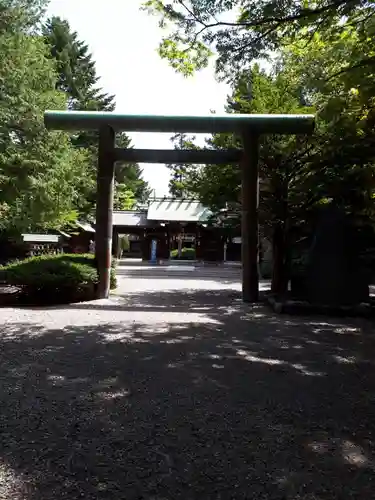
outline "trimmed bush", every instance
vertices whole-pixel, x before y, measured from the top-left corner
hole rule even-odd
[[[195,260],[196,256],[196,253],[194,248],[189,248],[183,247],[181,250],[181,255],[179,258],[178,254],[178,250],[176,249],[171,251],[170,254],[170,258],[172,259],[179,260],[177,259],[186,260]]]
[[[117,281],[116,270],[118,261],[114,258],[112,258],[111,266],[110,283],[110,289],[113,290],[117,288]]]
[[[86,265],[88,264],[96,269],[95,258],[93,254],[89,253],[87,254],[61,254],[58,256],[54,256],[64,260],[73,261],[73,262],[82,264]],[[117,280],[116,273],[117,263],[117,259],[113,258],[112,257],[111,266],[110,285],[110,289],[113,290],[117,288]],[[96,284],[99,277],[97,275]]]
[[[44,255],[32,257],[21,261],[17,261],[0,268],[0,282],[13,286],[20,288],[22,300],[27,302],[48,303],[66,303],[93,299],[98,281],[98,274],[95,262],[94,256],[89,254],[61,254],[57,255]],[[114,261],[111,272],[111,288],[116,288],[115,268],[116,262]]]

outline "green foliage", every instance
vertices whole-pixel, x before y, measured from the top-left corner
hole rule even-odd
[[[332,38],[344,36],[348,26],[353,26],[357,30],[359,39],[358,61],[353,67],[368,67],[374,64],[375,58],[373,54],[369,57],[360,54],[360,47],[368,42],[368,28],[373,27],[375,18],[373,4],[364,0],[319,0],[315,2],[288,0],[277,2],[273,0],[244,0],[240,2],[233,0],[189,0],[185,2],[178,0],[171,2],[167,0],[147,0],[144,4],[144,9],[158,17],[160,26],[168,30],[168,35],[161,41],[159,52],[162,57],[167,59],[174,69],[188,75],[206,65],[213,46],[217,55],[217,70],[219,74],[229,79],[238,72],[249,66],[253,61],[261,58],[268,59],[271,52],[283,47],[286,39],[294,38],[301,30],[305,30],[305,39],[306,45],[316,31],[327,31]]]
[[[353,72],[350,80],[348,73],[341,73],[329,82],[322,77],[322,70],[332,75],[334,67],[338,71],[346,62],[336,60],[335,53],[342,55],[344,49],[326,44],[317,36],[311,42],[309,51],[303,50],[304,41],[301,34],[301,39],[293,41],[286,49],[283,57],[271,72],[262,71],[255,65],[252,70],[239,73],[234,81],[232,94],[228,99],[227,111],[245,113],[302,113],[318,111],[318,125],[316,134],[311,138],[288,136],[262,136],[260,144],[260,171],[261,181],[260,214],[262,227],[265,232],[287,218],[294,225],[307,228],[316,207],[332,200],[346,211],[369,216],[373,207],[375,136],[371,122],[372,96],[359,90],[358,76]],[[189,167],[178,180],[180,192],[187,190],[218,214],[220,209],[227,208],[239,214],[241,177],[239,165],[206,165]],[[241,146],[239,139],[230,134],[217,134],[208,140],[207,146],[218,150]],[[354,41],[347,37],[348,53]],[[365,81],[362,74],[360,81],[364,85]],[[231,219],[237,224],[239,217]],[[176,180],[172,177],[172,183],[176,186]]]
[[[78,264],[89,265],[93,267],[97,273],[96,263],[95,258],[93,254],[89,253],[90,254],[63,254],[56,257],[62,259],[60,260],[65,260],[73,262]],[[116,267],[117,269],[117,259],[113,258],[111,260],[110,283],[110,289],[113,290],[117,288]],[[97,277],[95,283],[97,283]]]
[[[114,97],[103,93],[96,85],[98,81],[96,73],[95,63],[86,44],[78,38],[78,34],[72,31],[68,22],[58,17],[49,18],[43,27],[42,33],[47,46],[50,51],[50,56],[54,62],[58,75],[56,87],[67,95],[69,109],[113,110],[115,106]],[[95,146],[91,139],[80,135],[77,139],[77,145],[88,147]]]
[[[126,185],[122,184],[117,184],[116,182],[115,186],[114,209],[117,210],[131,210],[135,207],[136,201],[134,196],[134,192],[130,189],[128,189]]]
[[[113,290],[117,288],[117,278],[116,271],[118,262],[117,259],[113,258],[112,257],[111,264],[110,283],[110,289]]]
[[[44,255],[37,257],[32,257],[23,261],[17,262],[10,264],[1,270],[0,275],[2,281],[9,285],[20,287],[22,291],[22,295],[32,299],[41,300],[41,299],[57,301],[61,298],[63,302],[72,300],[76,296],[80,296],[82,292],[87,291],[93,295],[98,276],[96,269],[89,261],[84,261],[82,257],[79,261],[65,257]]]
[[[317,32],[310,40],[307,51],[303,32],[284,48],[283,63],[289,78],[304,88],[305,95],[318,111],[318,125],[314,147],[309,156],[309,176],[305,178],[305,183],[315,183],[315,189],[323,203],[332,200],[349,212],[370,216],[373,208],[375,143],[374,85],[373,72],[369,67],[358,67],[358,45],[360,41],[357,28],[348,29],[336,36]],[[361,48],[361,55],[371,56],[375,49],[375,41],[369,38],[366,47]]]
[[[87,45],[78,38],[78,34],[72,31],[68,22],[58,17],[53,17],[44,24],[42,34],[51,61],[57,74],[55,85],[66,97],[66,104],[68,109],[81,110],[102,110],[111,111],[115,108],[114,97],[104,93],[97,86],[98,79],[94,62]],[[77,200],[77,211],[85,215],[93,214],[96,198],[96,182],[98,131],[82,131],[70,134],[70,141],[77,151],[87,151],[87,173],[85,177],[77,178],[77,183],[80,187],[81,195]]]
[[[115,97],[107,94],[97,86],[98,78],[94,61],[86,43],[80,40],[77,33],[72,31],[68,22],[58,17],[53,17],[46,22],[43,31],[44,39],[50,51],[50,55],[56,66],[58,77],[56,85],[58,89],[64,92],[67,96],[69,109],[82,110],[111,111],[115,110]],[[116,165],[115,202],[115,209],[131,209],[136,201],[143,201],[148,197],[149,191],[147,183],[142,179],[142,171],[137,164],[124,164],[119,163]],[[72,134],[72,144],[80,149],[85,148],[90,152],[89,166],[90,174],[87,178],[87,182],[82,181],[82,186],[85,190],[85,195],[82,199],[86,211],[92,211],[96,200],[96,183],[98,135],[97,131],[85,131],[78,133]],[[131,147],[131,141],[125,133],[119,132],[116,138],[116,147],[127,148]]]
[[[303,113],[307,111],[300,98],[298,86],[294,85],[282,72],[276,71],[272,74],[268,74],[254,66],[253,70],[240,73],[234,82],[232,95],[228,97],[227,111],[245,113]],[[240,211],[240,198],[241,176],[239,165],[220,165],[191,166],[184,173],[183,183],[189,191],[205,205],[211,208],[217,215],[222,208],[229,208]],[[293,171],[291,163],[295,163],[294,155],[306,146],[293,136],[262,136],[260,146],[260,170],[263,183],[268,186],[268,192],[263,192],[262,199],[263,221],[272,224],[272,220],[276,216],[275,193],[285,176],[293,176],[297,169]],[[240,139],[231,134],[216,134],[207,141],[207,147],[218,150],[236,147],[241,147]]]
[[[40,22],[46,2],[42,0],[5,0],[0,3],[0,48],[2,56],[0,71],[1,90],[0,101],[0,231],[15,234],[51,229],[58,229],[93,212],[96,199],[97,133],[88,132],[71,134],[46,131],[43,121],[43,114],[46,109],[80,109],[113,110],[115,105],[113,96],[107,95],[97,87],[98,79],[94,62],[86,44],[79,40],[77,33],[72,32],[67,22],[57,18],[47,21],[41,29]],[[116,202],[118,208],[132,208],[136,200],[144,200],[148,192],[148,187],[141,177],[142,172],[138,165],[119,165],[116,171]],[[129,137],[120,133],[117,142],[121,147],[130,147]]]
[[[310,51],[301,50],[304,41],[302,36],[286,48],[282,59],[276,64],[271,72],[261,71],[255,64],[251,71],[240,72],[234,81],[232,94],[228,99],[227,112],[246,113],[291,113],[295,114],[318,111],[319,120],[316,134],[311,138],[279,135],[262,136],[260,142],[260,221],[262,234],[276,240],[284,267],[287,257],[286,250],[300,238],[312,234],[315,214],[321,205],[333,202],[362,223],[370,218],[374,221],[374,157],[375,151],[374,130],[371,126],[371,95],[359,90],[354,73],[348,82],[348,73],[341,73],[329,82],[321,78],[322,68],[330,74],[338,70],[344,63],[335,59],[334,49],[340,55],[344,51],[323,43],[317,36],[311,43]],[[182,192],[185,188],[213,211],[214,217],[230,228],[239,230],[241,211],[241,174],[239,165],[207,165],[191,167],[184,171],[183,182],[179,186]],[[218,150],[241,146],[239,139],[231,134],[216,134],[207,141],[207,146]],[[232,216],[228,219],[223,216],[222,209]],[[363,75],[359,81],[364,82]]]
[[[146,181],[142,177],[142,169],[138,164],[126,163],[116,162],[115,177],[116,184],[115,195],[115,203],[121,203],[119,198],[123,192],[131,192],[132,194],[128,193],[128,197],[133,202],[124,204],[133,208],[135,202],[143,203],[147,201],[151,191]],[[123,149],[132,148],[130,137],[123,133],[117,135],[116,142],[116,146]]]
[[[34,300],[46,302],[72,302],[78,300],[93,299],[96,285],[99,280],[94,258],[91,254],[61,254],[57,255],[44,255],[30,258],[20,261],[16,261],[0,268],[0,282],[21,288],[23,297],[29,300]],[[111,288],[116,288],[116,280],[115,271],[116,261],[113,261],[111,272]]]
[[[41,0],[5,0],[0,3],[0,48],[2,56],[0,71],[1,90],[0,101],[0,230],[15,233],[44,231],[48,229],[58,229],[93,212],[96,199],[97,133],[88,132],[71,134],[46,131],[43,121],[43,114],[46,109],[81,109],[114,110],[114,98],[98,89],[95,64],[86,44],[79,40],[78,35],[71,31],[68,23],[58,18],[53,18],[45,23],[41,34],[39,25],[45,2]],[[148,187],[141,177],[142,172],[138,165],[120,165],[116,172],[116,202],[118,208],[131,208],[138,199],[143,201],[148,192]],[[130,147],[130,142],[126,134],[119,134],[117,141],[121,147]]]
[[[180,257],[178,254],[178,250],[177,249],[173,250],[171,250],[170,254],[170,258],[174,260],[179,260],[177,259],[186,260],[195,260],[196,256],[196,253],[194,248],[190,248],[184,247],[181,249],[181,253]]]
[[[122,235],[119,240],[119,245],[121,250],[124,251],[128,251],[130,247],[129,236],[127,235]]]
[[[168,38],[164,38],[160,44],[158,53],[161,57],[170,61],[171,67],[186,77],[191,76],[198,70],[207,66],[209,58],[212,56],[213,52],[204,43],[197,41],[193,44],[190,43],[189,38],[184,39],[177,35]]]
[[[253,113],[295,113],[314,112],[317,116],[317,128],[313,138],[274,136],[262,137],[260,143],[260,219],[263,232],[272,236],[278,262],[272,269],[286,267],[288,248],[293,240],[311,235],[314,216],[321,205],[332,203],[351,214],[356,224],[375,223],[374,203],[375,193],[375,90],[374,75],[375,53],[375,12],[373,3],[362,0],[276,1],[270,0],[221,1],[195,0],[181,1],[147,0],[145,8],[160,19],[169,34],[162,40],[161,49],[169,43],[173,50],[159,52],[179,71],[189,74],[208,63],[204,56],[199,64],[199,52],[215,47],[217,58],[216,74],[232,82],[233,90],[226,109],[230,112]],[[240,167],[208,165],[186,169],[172,183],[181,192],[187,189],[213,210],[215,216],[223,220],[221,209],[225,208],[231,215],[231,223],[238,226],[240,211]],[[208,146],[217,149],[240,146],[238,139],[230,134],[218,134],[208,140]],[[257,59],[268,62],[269,70],[263,73],[254,63]]]
[[[52,108],[60,109],[65,106],[64,96],[59,92],[54,90],[55,77],[53,64],[47,59],[45,47],[41,39],[29,34],[0,33],[0,48],[2,56],[2,64],[0,68],[0,78],[2,85],[0,102],[0,230],[7,230],[11,228],[19,232],[43,229],[54,226],[59,227],[74,216],[75,201],[80,194],[76,179],[86,177],[86,156],[84,151],[76,151],[71,147],[68,135],[61,132],[48,132],[43,125],[43,113],[45,109]]]
[[[2,268],[1,273],[2,280],[10,285],[34,288],[36,289],[47,288],[50,290],[59,289],[66,286],[70,288],[97,282],[97,272],[94,266],[86,256],[64,254],[58,255],[46,255],[31,257],[22,261],[16,261]]]
[[[175,165],[167,165],[171,172],[171,177],[169,183],[169,189],[171,196],[179,198],[188,197],[193,194],[190,190],[189,183],[196,170],[196,166],[188,164],[177,164]],[[175,149],[198,149],[194,143],[195,137],[190,137],[184,133],[177,133],[170,139]]]
[[[17,33],[30,34],[34,33],[39,26],[40,19],[41,19],[50,0],[1,0],[0,5],[0,33],[16,34]]]

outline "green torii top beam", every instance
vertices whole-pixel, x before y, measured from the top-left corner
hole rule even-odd
[[[45,126],[50,129],[67,130],[99,130],[96,222],[96,255],[99,277],[98,298],[107,298],[109,293],[112,238],[112,221],[114,166],[116,161],[135,162],[167,162],[171,160],[175,163],[204,163],[213,162],[218,163],[235,162],[239,160],[238,150],[216,151],[211,150],[195,151],[126,150],[115,148],[115,131],[140,132],[236,133],[242,137],[244,151],[240,152],[242,167],[242,226],[241,230],[242,242],[242,281],[243,301],[248,302],[257,301],[259,292],[258,259],[258,170],[259,136],[263,134],[308,134],[313,132],[315,119],[313,115],[287,115],[237,114],[193,116],[176,116],[128,115],[111,112],[81,111],[46,111],[44,117]]]
[[[214,114],[198,116],[128,115],[111,112],[81,111],[46,111],[44,115],[44,121],[47,128],[62,130],[76,130],[99,129],[103,126],[108,126],[117,131],[134,132],[171,132],[208,133],[233,132],[242,133],[245,129],[258,134],[307,134],[312,132],[314,127],[314,115],[277,115],[249,114],[230,114],[220,115]]]

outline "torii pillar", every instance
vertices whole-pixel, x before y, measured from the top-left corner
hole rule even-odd
[[[146,163],[169,163],[215,164],[242,163],[242,289],[244,302],[257,302],[259,293],[258,258],[258,172],[259,138],[264,134],[309,134],[314,130],[315,120],[314,115],[285,115],[237,114],[194,116],[174,116],[126,115],[113,112],[77,111],[45,111],[44,121],[47,128],[62,130],[99,130],[99,150],[97,183],[98,189],[96,215],[96,255],[99,277],[98,298],[106,298],[109,294],[111,260],[114,166],[116,161]],[[140,132],[234,133],[240,135],[243,141],[243,151],[236,149],[220,151],[206,150],[145,150],[115,148],[115,131]]]

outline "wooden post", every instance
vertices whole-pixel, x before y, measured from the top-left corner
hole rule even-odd
[[[98,169],[97,178],[96,230],[95,249],[95,255],[98,268],[99,280],[97,291],[97,298],[108,298],[110,287],[110,278],[112,251],[112,225],[113,203],[114,179],[115,155],[115,134],[113,129],[109,126],[102,126],[99,131]]]
[[[258,167],[259,145],[259,136],[249,133],[243,134],[243,147],[242,174],[242,193],[241,197],[242,209],[241,232],[242,268],[242,293],[244,302],[254,302],[258,301],[259,295],[258,256]]]

